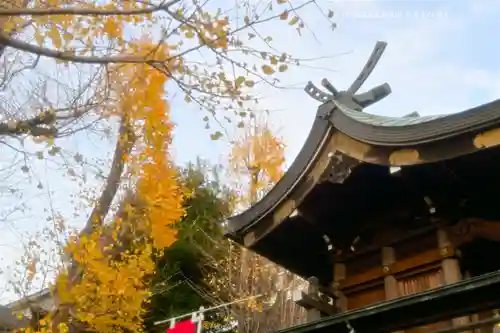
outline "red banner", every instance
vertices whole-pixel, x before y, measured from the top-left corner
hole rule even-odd
[[[170,328],[167,329],[167,333],[196,333],[196,324],[194,323],[190,320],[185,320],[187,321],[182,321],[177,323],[176,322],[174,327]]]

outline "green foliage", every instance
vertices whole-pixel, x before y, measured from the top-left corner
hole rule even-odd
[[[201,306],[209,307],[218,302],[210,298],[203,290],[207,290],[205,283],[207,275],[214,271],[214,264],[225,252],[218,249],[217,243],[224,243],[223,239],[221,223],[231,212],[232,193],[220,183],[218,168],[210,168],[199,159],[196,164],[190,164],[180,170],[181,179],[185,186],[191,194],[184,203],[186,210],[186,217],[179,222],[178,240],[168,248],[165,249],[163,254],[157,262],[157,271],[152,282],[153,292],[145,319],[146,328],[151,331],[165,330],[156,328],[152,324],[156,321],[166,319],[187,313],[197,309]],[[222,315],[216,313],[207,315],[215,325],[215,329],[206,329],[205,332],[211,331],[216,333],[218,327],[224,326],[224,319]]]

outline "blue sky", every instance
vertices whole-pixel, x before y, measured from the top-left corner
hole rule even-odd
[[[331,8],[335,13],[338,28],[333,33],[314,6],[309,7],[301,12],[311,30],[316,33],[317,39],[306,31],[301,38],[291,29],[277,27],[280,23],[264,27],[274,38],[276,48],[304,58],[339,55],[310,64],[330,70],[319,70],[303,67],[292,68],[281,80],[300,89],[273,91],[273,98],[266,98],[261,104],[278,111],[270,113],[272,120],[287,145],[288,164],[292,161],[308,133],[318,103],[308,97],[300,88],[309,80],[319,85],[324,76],[340,89],[346,89],[364,64],[377,39],[389,43],[385,53],[372,75],[361,90],[385,82],[391,85],[393,93],[383,101],[366,111],[391,116],[400,116],[413,111],[423,114],[453,113],[497,98],[500,94],[500,49],[493,36],[500,26],[499,20],[500,2],[484,0],[474,1],[458,0],[333,0],[320,3],[322,8]],[[185,161],[199,155],[216,161],[227,146],[214,144],[206,139],[208,133],[203,130],[202,117],[189,107],[180,102],[173,105],[173,114],[177,125],[175,145],[178,160]]]
[[[495,39],[495,32],[500,30],[500,2],[487,0],[318,0],[320,8],[334,10],[337,27],[334,32],[313,4],[300,12],[307,25],[302,37],[281,21],[260,27],[260,34],[273,36],[273,46],[298,58],[326,58],[311,62],[303,62],[304,66],[294,67],[280,77],[283,84],[294,88],[275,90],[265,86],[256,88],[262,98],[260,106],[271,110],[270,115],[274,128],[283,138],[286,145],[287,165],[293,161],[309,132],[318,104],[302,90],[309,79],[319,86],[321,79],[326,77],[339,89],[347,88],[363,66],[377,40],[387,41],[388,47],[376,69],[361,91],[384,82],[391,84],[393,93],[385,100],[365,111],[388,116],[401,116],[416,110],[421,114],[453,113],[498,98],[500,94],[500,48]],[[225,161],[229,148],[225,141],[214,142],[209,139],[210,132],[204,129],[203,113],[191,104],[186,104],[173,88],[168,97],[172,105],[173,118],[177,125],[174,142],[174,152],[177,163],[184,163],[199,156],[215,163]],[[47,191],[37,192],[35,183],[24,186],[32,210],[22,220],[18,219],[16,229],[4,226],[0,229],[2,236],[0,243],[0,268],[14,265],[21,252],[18,232],[35,233],[46,223],[39,217],[45,215],[43,208],[47,206]],[[45,189],[50,187],[55,208],[69,214],[74,206],[70,195],[77,194],[81,185],[57,174],[57,170],[49,170],[40,162],[39,169],[43,171]],[[66,144],[68,149],[82,152],[100,163],[110,157],[112,146],[80,135]],[[0,304],[13,299],[13,292],[0,292]],[[86,209],[81,207],[82,217],[72,219],[75,226],[84,222]],[[0,276],[0,286],[10,277],[8,273]],[[93,181],[84,186],[91,188],[99,182]],[[0,165],[8,161],[2,157]]]

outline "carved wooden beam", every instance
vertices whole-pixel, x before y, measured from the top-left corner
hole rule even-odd
[[[327,168],[325,173],[321,175],[320,182],[327,181],[334,184],[341,184],[349,177],[351,173],[361,162],[341,153],[341,152],[336,151],[334,152],[330,152],[328,156],[329,158],[329,164]]]
[[[454,225],[449,228],[449,234],[450,240],[455,246],[466,243],[478,238],[482,238],[498,242],[500,242],[500,221],[494,221],[471,217],[472,218],[465,218],[460,220]]]
[[[344,262],[354,258],[358,256],[367,254],[379,251],[381,247],[388,246],[393,246],[400,243],[407,241],[431,232],[437,229],[443,222],[433,222],[433,224],[417,229],[406,232],[404,234],[396,235],[392,237],[386,242],[379,242],[353,252],[344,253],[336,257],[336,262]],[[371,220],[375,224],[381,221],[386,221],[391,219],[391,216],[388,216],[384,218],[375,217]]]
[[[318,300],[315,298],[302,291],[299,298],[294,300],[298,305],[303,307],[308,310],[313,309],[319,310],[323,314],[329,316],[339,313],[336,308],[330,304],[322,300]]]

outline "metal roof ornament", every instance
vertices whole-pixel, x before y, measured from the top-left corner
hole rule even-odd
[[[330,93],[325,93],[315,86],[312,82],[308,82],[305,88],[306,93],[317,101],[324,103],[330,101],[334,101],[337,106],[340,107],[344,106],[350,109],[362,112],[363,109],[381,100],[386,97],[391,93],[391,89],[388,83],[377,86],[363,93],[357,94],[356,93],[371,74],[381,57],[387,45],[387,42],[378,41],[375,46],[370,57],[362,70],[356,79],[346,91],[339,91],[326,79],[321,80],[322,86]]]

